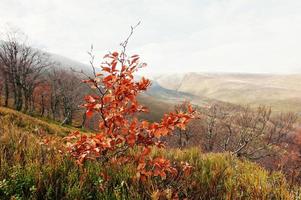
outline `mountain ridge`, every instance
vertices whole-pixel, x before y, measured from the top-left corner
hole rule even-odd
[[[277,110],[281,110],[294,111],[295,107],[299,111],[301,111],[301,89],[300,85],[301,81],[301,74],[289,74],[285,75],[267,74],[257,74],[235,73],[187,73],[180,76],[171,74],[158,76],[154,78],[162,87],[192,94],[200,97],[204,96],[208,98],[239,104],[260,105],[258,104],[270,105]],[[286,108],[281,109],[281,105]],[[288,106],[284,104],[292,104]]]

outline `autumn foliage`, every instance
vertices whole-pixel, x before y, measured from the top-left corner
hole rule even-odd
[[[99,115],[101,120],[99,122],[99,133],[90,135],[81,135],[78,131],[66,137],[69,152],[77,161],[78,165],[83,165],[86,160],[94,160],[104,163],[120,165],[127,163],[134,164],[137,168],[136,179],[144,181],[151,177],[159,177],[164,180],[167,176],[174,177],[180,174],[188,175],[191,170],[191,166],[187,163],[176,164],[177,167],[168,160],[162,157],[158,157],[152,158],[150,155],[152,147],[163,148],[165,147],[164,143],[160,141],[160,137],[168,135],[176,128],[184,129],[190,120],[194,118],[195,112],[190,104],[187,105],[187,112],[174,112],[164,115],[160,122],[151,123],[147,121],[141,121],[137,116],[138,113],[147,112],[147,108],[139,104],[137,97],[139,93],[146,91],[150,84],[150,80],[143,77],[140,81],[135,81],[134,77],[134,73],[139,69],[147,65],[140,62],[138,54],[129,57],[122,51],[121,53],[115,52],[104,55],[105,62],[102,63],[100,73],[96,73],[94,68],[94,78],[89,77],[82,82],[89,84],[95,90],[97,95],[87,95],[83,105],[86,109],[86,114],[89,118],[93,115]]]

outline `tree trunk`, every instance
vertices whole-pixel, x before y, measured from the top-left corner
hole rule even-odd
[[[29,107],[29,98],[28,94],[24,94],[24,101],[25,99],[24,104],[25,102],[24,107],[24,112],[26,113],[28,111]]]
[[[85,128],[86,118],[86,113],[84,112],[82,117],[83,121],[82,120],[81,128]]]
[[[15,89],[17,89],[17,92],[15,104],[15,108],[17,111],[21,111],[23,106],[23,101],[22,96],[23,98],[22,93],[21,86],[19,86]]]
[[[40,113],[42,117],[44,115],[45,111],[45,107],[44,103],[45,105],[44,99],[44,95],[42,95],[41,98],[41,113]]]
[[[51,97],[50,107],[52,116],[52,119],[55,120],[58,118],[56,117],[60,118],[60,116],[58,111],[59,99],[58,101],[57,97]]]
[[[35,102],[33,96],[34,95],[31,95],[30,100],[30,105],[29,103],[30,107],[30,113],[34,113],[35,109]]]
[[[8,107],[9,92],[9,84],[6,76],[5,75],[4,85],[5,95],[4,106],[7,107]]]
[[[63,121],[61,125],[66,125],[64,124],[68,125],[71,125],[72,123],[72,112],[70,109],[67,113],[67,115]]]

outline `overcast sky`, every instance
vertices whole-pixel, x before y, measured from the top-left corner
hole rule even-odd
[[[86,52],[93,42],[96,56],[100,58],[108,51],[119,48],[119,43],[127,36],[130,26],[140,21],[142,22],[129,43],[129,53],[138,53],[149,66],[147,73],[197,71],[221,72],[286,73],[301,72],[301,0],[84,0],[0,0],[0,27],[2,31],[8,26],[18,27],[29,36],[30,40],[35,46],[54,53],[59,54],[87,64],[89,59]]]

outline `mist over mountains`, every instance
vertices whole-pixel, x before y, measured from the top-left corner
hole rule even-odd
[[[301,74],[260,74],[238,73],[206,73],[191,72],[187,73],[175,73],[157,74],[151,77],[152,84],[149,90],[143,95],[143,99],[150,98],[163,102],[171,104],[175,104],[186,100],[191,102],[196,105],[205,105],[215,101],[220,101],[238,104],[245,104],[253,106],[263,105],[270,106],[276,111],[294,111],[301,112]],[[91,72],[91,66],[70,59],[56,54],[50,54],[50,57],[64,69],[74,69],[78,71],[82,70],[86,72]]]
[[[278,111],[301,111],[301,74],[288,74],[284,75],[266,74],[255,74],[233,73],[187,73],[183,74],[168,74],[155,77],[155,80],[162,86],[166,88],[178,91],[185,92],[198,96],[204,96],[209,98],[232,103],[241,104],[259,105],[263,104],[271,107]]]

